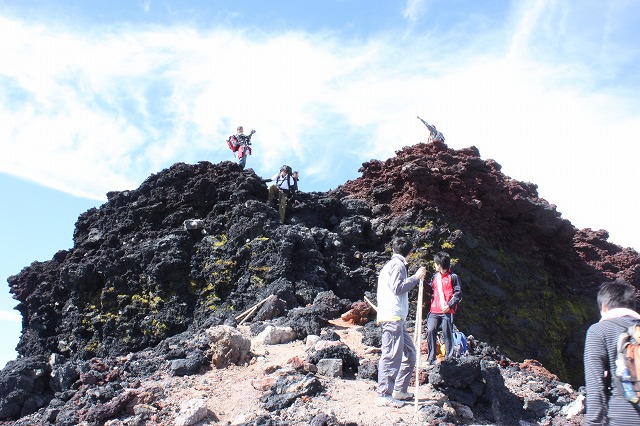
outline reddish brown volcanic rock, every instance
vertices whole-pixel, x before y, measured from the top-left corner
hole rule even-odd
[[[365,197],[372,203],[378,204],[389,217],[402,217],[415,210],[435,212],[449,221],[470,229],[477,236],[499,241],[517,252],[540,249],[561,256],[560,262],[575,275],[575,289],[580,290],[591,290],[605,280],[622,278],[640,287],[640,266],[638,253],[630,248],[623,248],[607,241],[609,236],[606,230],[577,229],[556,210],[556,206],[539,197],[536,184],[517,181],[501,173],[501,166],[493,160],[482,160],[476,147],[458,150],[449,149],[443,142],[407,146],[386,161],[370,160],[359,169],[363,177],[346,183],[337,191],[352,197]]]

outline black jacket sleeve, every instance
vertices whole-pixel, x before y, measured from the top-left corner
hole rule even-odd
[[[460,280],[457,274],[451,274],[452,285],[454,293],[452,297],[447,304],[452,308],[459,304],[462,299],[462,293],[461,289]]]

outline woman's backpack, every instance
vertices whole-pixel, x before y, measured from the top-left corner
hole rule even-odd
[[[239,144],[235,135],[231,135],[226,141],[229,148],[234,152],[238,151],[240,145]]]

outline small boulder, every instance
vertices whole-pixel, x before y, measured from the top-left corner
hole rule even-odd
[[[569,419],[579,415],[585,413],[585,401],[586,399],[584,395],[579,395],[573,402],[569,404],[564,406],[561,411],[561,414],[565,415]]]
[[[177,426],[190,426],[202,420],[207,417],[208,411],[205,400],[196,398],[194,398],[183,402],[180,406],[179,413],[173,422]]]
[[[329,377],[343,377],[343,359],[320,359],[317,364],[318,374]]]
[[[212,354],[212,365],[218,368],[225,368],[231,364],[241,365],[247,360],[249,352],[251,348],[251,341],[243,336],[236,328],[225,325],[221,325],[209,328],[204,332],[211,342]]]
[[[299,372],[309,372],[314,373],[318,371],[317,366],[308,362],[303,360],[296,356],[288,360],[287,365],[293,369]]]
[[[204,221],[200,219],[189,219],[184,221],[183,225],[185,230],[192,230],[203,229],[204,227]]]
[[[316,351],[321,351],[328,348],[335,347],[346,347],[348,346],[344,343],[340,341],[339,341],[318,340],[320,341],[317,341],[313,348]]]
[[[278,344],[287,343],[296,339],[297,335],[294,330],[290,327],[286,326],[273,326],[269,325],[252,340],[256,344],[264,344],[273,345]]]
[[[272,391],[262,396],[261,400],[264,404],[265,409],[269,411],[274,411],[283,409],[290,406],[299,398],[303,396],[313,396],[324,390],[320,380],[312,375],[303,376],[293,375],[281,377],[271,389]]]
[[[357,373],[359,365],[359,360],[353,351],[347,346],[342,344],[338,346],[330,346],[318,351],[312,353],[307,357],[307,361],[317,365],[320,360],[325,359],[341,359],[343,362],[343,370],[347,372]]]
[[[372,308],[365,302],[359,302],[355,302],[351,305],[351,309],[345,313],[341,315],[341,320],[357,325],[363,325],[370,321],[368,317]]]
[[[357,378],[375,381],[379,380],[378,379],[378,360],[365,359],[360,362],[358,369]]]
[[[305,341],[305,347],[307,351],[308,351],[314,348],[315,344],[320,340],[320,336],[316,335],[311,335],[311,334],[306,336]]]

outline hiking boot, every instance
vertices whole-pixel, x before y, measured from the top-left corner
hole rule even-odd
[[[413,393],[398,391],[393,391],[392,396],[392,398],[398,400],[402,401],[411,400],[415,397]]]
[[[401,408],[404,404],[404,402],[396,399],[390,396],[386,396],[382,397],[378,396],[376,400],[376,406],[381,407],[386,407]]]

